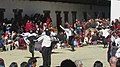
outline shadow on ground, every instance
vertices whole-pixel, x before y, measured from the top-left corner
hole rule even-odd
[[[37,59],[38,58],[43,58],[41,57],[33,57]],[[27,58],[33,58],[31,57],[24,57]]]
[[[52,54],[59,54],[64,52],[52,52]]]

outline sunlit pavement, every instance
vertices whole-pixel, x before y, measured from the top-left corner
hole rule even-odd
[[[59,66],[61,62],[65,59],[70,59],[74,61],[77,60],[81,60],[83,64],[83,67],[92,67],[95,61],[99,60],[100,61],[104,64],[104,67],[109,67],[109,65],[107,61],[107,50],[108,50],[107,48],[103,48],[103,45],[89,45],[91,46],[86,46],[77,48],[76,47],[74,52],[71,51],[71,48],[66,48],[60,49],[62,48],[56,49],[55,48],[52,52],[52,60],[51,67]],[[20,63],[24,61],[28,61],[28,60],[31,56],[31,55],[28,50],[20,50],[16,49],[11,51],[0,52],[0,57],[4,59],[6,66],[7,67],[9,67],[10,63],[14,61],[18,63],[19,67],[20,65]],[[35,51],[35,56],[37,59],[37,66],[35,67],[40,67],[38,66],[42,65],[42,57],[41,53],[40,53],[37,51]]]

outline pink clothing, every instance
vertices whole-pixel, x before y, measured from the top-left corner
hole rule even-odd
[[[26,27],[25,31],[27,32],[31,31],[29,30],[33,28],[33,24],[28,22],[26,23]]]
[[[51,18],[47,18],[46,23],[48,28],[49,27],[51,26],[50,23],[52,22]]]
[[[118,29],[119,31],[120,29],[120,25],[119,23],[117,27]]]

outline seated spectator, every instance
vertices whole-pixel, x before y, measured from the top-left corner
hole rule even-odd
[[[9,67],[18,67],[18,64],[16,62],[12,62]]]
[[[116,58],[118,57],[112,56],[109,61],[111,67],[116,67],[116,63],[118,59]]]
[[[76,38],[73,43],[75,47],[78,47],[78,42]]]
[[[63,60],[61,63],[60,67],[76,67],[75,63],[71,60],[69,59],[65,59],[67,60]]]
[[[18,40],[18,45],[19,43],[18,48],[19,49],[27,49],[27,45],[23,37],[21,36]]]
[[[26,62],[22,62],[20,65],[20,67],[28,67],[28,63]]]
[[[120,57],[116,63],[116,67],[120,67]]]
[[[1,57],[0,59],[0,67],[5,67],[5,64],[3,59]]]
[[[75,63],[77,67],[83,67],[82,61],[80,60],[75,60]]]
[[[100,61],[96,61],[93,66],[94,67],[103,67],[103,63]]]
[[[28,66],[31,67],[36,67],[36,62],[37,62],[36,58],[30,58],[28,61]]]

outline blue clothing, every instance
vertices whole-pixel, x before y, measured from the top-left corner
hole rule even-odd
[[[4,46],[3,45],[4,41],[2,40],[0,40],[0,48]]]
[[[74,41],[74,46],[78,46],[78,42],[76,41]]]

